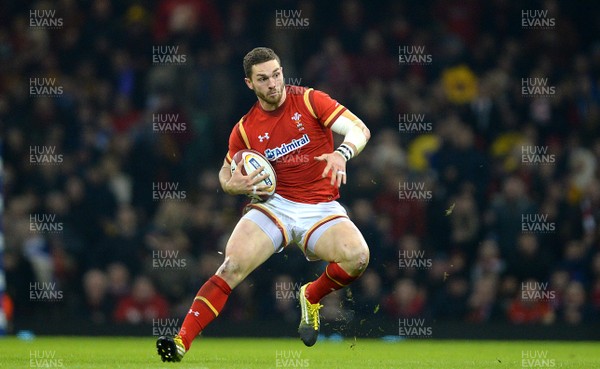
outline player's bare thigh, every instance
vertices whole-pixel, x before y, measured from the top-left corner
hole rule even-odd
[[[258,225],[251,221],[242,218],[235,227],[227,243],[225,253],[225,260],[216,273],[227,282],[229,286],[233,289],[251,273],[255,269],[267,260],[274,252],[273,244],[271,240]]]
[[[323,233],[316,243],[314,249],[316,255],[321,259],[326,261],[338,263],[349,275],[356,276],[362,274],[369,262],[369,250],[367,244],[358,228],[350,221],[344,221],[333,225]]]

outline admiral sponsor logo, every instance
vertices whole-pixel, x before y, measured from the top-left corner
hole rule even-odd
[[[301,138],[297,139],[292,139],[292,142],[285,143],[280,146],[273,149],[265,149],[265,157],[270,161],[278,160],[277,159],[302,147],[307,145],[310,141],[308,134],[304,134]]]

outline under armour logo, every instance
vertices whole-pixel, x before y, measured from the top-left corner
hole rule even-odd
[[[188,313],[188,314],[192,314],[196,316],[197,318],[200,314],[199,311],[195,311],[191,309],[190,309]]]
[[[258,137],[260,142],[262,142],[266,139],[270,139],[268,131],[267,133],[266,131],[263,137],[263,135],[259,135]]]

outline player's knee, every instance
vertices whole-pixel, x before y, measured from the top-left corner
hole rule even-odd
[[[243,269],[238,261],[234,260],[236,258],[226,257],[223,263],[217,271],[217,275],[225,280],[232,289],[244,279],[244,274]]]
[[[365,270],[369,263],[370,257],[370,253],[369,249],[366,244],[361,244],[361,246],[356,259],[358,272],[359,271],[361,273]]]
[[[348,249],[347,261],[348,259],[350,266],[352,270],[352,274],[361,274],[365,270],[368,265],[370,256],[369,250],[366,244],[362,243],[359,243]]]

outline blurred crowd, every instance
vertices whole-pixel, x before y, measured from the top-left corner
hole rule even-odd
[[[280,55],[287,83],[322,89],[358,115],[371,128],[372,139],[362,154],[350,162],[348,182],[340,200],[364,235],[372,251],[369,269],[351,288],[329,295],[324,302],[323,319],[383,317],[525,324],[586,324],[600,317],[600,12],[586,2],[480,0],[398,1],[332,1],[88,0],[0,2],[0,117],[5,175],[5,210],[6,247],[3,258],[8,292],[21,319],[51,312],[66,319],[80,317],[101,324],[111,322],[138,323],[184,315],[196,291],[221,263],[226,239],[240,216],[247,199],[222,194],[217,178],[232,127],[257,99],[243,84],[242,57],[255,46],[270,46]],[[324,263],[308,263],[293,245],[267,262],[234,291],[222,315],[234,320],[267,319],[296,321],[298,314],[294,290],[323,271]],[[32,81],[46,78],[62,88],[52,96],[31,94]],[[402,46],[420,47],[431,62],[402,63]],[[178,63],[156,63],[157,47],[177,47]],[[53,303],[32,299],[31,288],[63,292]],[[281,27],[282,10],[293,10],[303,26]],[[524,93],[525,81],[543,81],[546,92]],[[157,129],[156,121],[172,116],[175,129]],[[31,17],[54,19],[54,26],[32,26]],[[525,27],[522,19],[545,20],[545,26]],[[522,10],[545,10],[537,18]],[[31,15],[32,9],[56,11]]]

